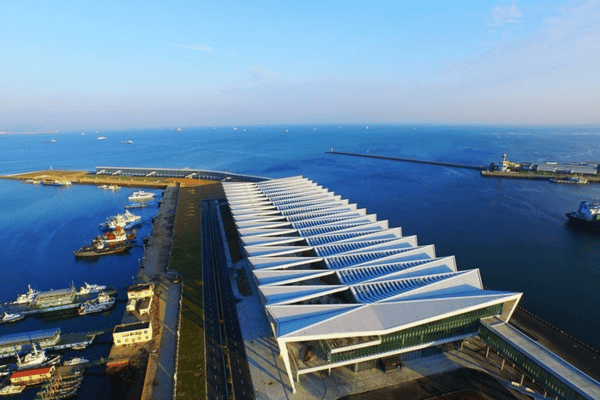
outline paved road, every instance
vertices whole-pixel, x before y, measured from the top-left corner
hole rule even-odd
[[[219,210],[217,209],[218,205],[213,202],[211,204],[211,215],[213,219],[213,236],[215,239],[215,252],[217,256],[216,263],[219,275],[222,317],[225,322],[226,337],[229,354],[233,387],[236,400],[241,400],[254,399],[254,392],[247,360],[236,307],[236,300],[233,293],[229,271],[225,255],[225,246],[218,217]]]
[[[202,201],[202,252],[204,319],[205,339],[205,358],[206,366],[205,371],[207,399],[211,400],[216,399],[227,399],[227,393],[225,363],[222,346],[222,336],[219,313],[219,309],[217,291],[217,286],[215,280],[215,262],[216,258],[212,225],[212,219],[210,215],[210,209],[208,201]]]

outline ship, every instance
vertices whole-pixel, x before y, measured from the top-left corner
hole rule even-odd
[[[589,183],[588,179],[578,176],[571,176],[566,179],[550,179],[550,182],[554,183],[573,184],[577,184],[584,185]]]
[[[151,192],[146,192],[142,190],[140,190],[132,193],[128,198],[131,201],[138,201],[149,200],[154,198],[155,194]]]
[[[98,298],[86,302],[82,304],[78,310],[78,315],[83,315],[100,312],[107,310],[114,306],[116,299],[103,292],[98,295]]]
[[[94,239],[91,245],[83,246],[79,249],[74,251],[73,252],[76,257],[96,257],[104,255],[109,255],[123,253],[130,249],[133,245],[129,243],[125,242],[117,243],[110,245],[106,245],[102,240]]]
[[[60,362],[61,357],[60,355],[52,356],[54,357],[47,356],[44,350],[38,350],[36,345],[37,344],[33,343],[33,351],[27,354],[22,358],[17,354],[17,368],[18,370],[30,368],[35,367],[39,367],[56,364]]]
[[[39,291],[32,289],[30,285],[28,285],[28,292],[24,294],[19,294],[16,299],[15,304],[28,304],[32,302],[36,297],[39,293]]]
[[[126,210],[124,214],[119,214],[107,218],[106,221],[100,224],[100,229],[117,229],[117,227],[128,229],[136,225],[141,224],[141,216],[135,215]]]
[[[16,322],[24,318],[25,317],[23,314],[19,313],[12,313],[12,314],[5,311],[3,316],[1,317],[0,318],[0,323]]]
[[[582,229],[596,231],[600,231],[600,202],[596,198],[592,201],[583,201],[581,202],[577,211],[566,213],[566,215],[569,220],[569,224]]]
[[[79,295],[83,295],[92,293],[96,293],[102,291],[106,289],[106,286],[102,285],[93,284],[89,284],[85,281],[84,284],[77,293]]]
[[[20,394],[27,387],[24,385],[16,385],[10,384],[1,388],[0,389],[0,395],[3,396],[7,396],[16,394]]]
[[[118,224],[114,232],[108,231],[99,238],[107,244],[118,243],[128,241],[135,239],[136,235],[133,233],[127,234]]]

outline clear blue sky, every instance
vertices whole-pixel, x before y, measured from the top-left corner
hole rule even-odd
[[[44,1],[0,0],[0,130],[57,129],[61,130],[267,124],[369,123],[532,124],[600,124],[600,0],[580,2],[559,0],[505,1],[470,0],[406,2],[402,1],[121,1]]]

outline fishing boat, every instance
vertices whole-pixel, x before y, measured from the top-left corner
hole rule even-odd
[[[155,194],[151,192],[146,192],[142,190],[140,190],[132,193],[128,198],[131,201],[140,201],[153,199],[155,196]]]
[[[23,314],[17,313],[12,314],[10,313],[4,312],[4,314],[0,319],[0,323],[16,322],[24,318],[25,317]]]
[[[112,297],[105,293],[100,293],[97,298],[86,302],[81,305],[78,311],[78,315],[83,315],[100,312],[107,310],[114,306],[116,299],[115,297]]]
[[[107,218],[106,221],[100,224],[100,229],[108,229],[115,230],[119,227],[126,229],[131,228],[136,225],[141,224],[141,216],[135,215],[126,210],[124,214],[119,214]]]
[[[20,394],[27,387],[23,385],[16,385],[10,384],[1,388],[0,389],[0,395],[5,396],[13,395],[16,394]]]
[[[39,293],[39,291],[32,289],[30,285],[28,285],[28,292],[24,294],[19,294],[16,299],[15,304],[28,304],[34,301],[37,296]]]
[[[125,242],[117,243],[110,245],[106,245],[103,241],[96,238],[93,241],[91,245],[81,247],[81,248],[73,252],[76,257],[96,257],[104,255],[109,255],[123,253],[125,252],[133,246],[129,243]]]
[[[17,354],[17,369],[22,369],[34,367],[50,365],[58,363],[60,360],[61,356],[59,355],[53,357],[47,356],[44,350],[38,350],[36,345],[34,342],[33,347],[33,351],[27,354],[22,358]]]
[[[136,235],[133,233],[126,233],[123,228],[117,225],[114,231],[108,231],[103,235],[101,236],[101,240],[108,244],[118,243],[127,241],[135,239]]]

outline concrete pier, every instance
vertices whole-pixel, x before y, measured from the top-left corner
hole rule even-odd
[[[456,163],[440,162],[427,160],[423,160],[408,158],[395,157],[378,155],[364,154],[355,153],[349,152],[345,152],[329,151],[325,154],[331,154],[353,156],[359,157],[381,159],[395,161],[415,163],[432,165],[448,167],[454,168],[469,169],[473,170],[482,171],[486,169],[486,166],[465,165]]]

